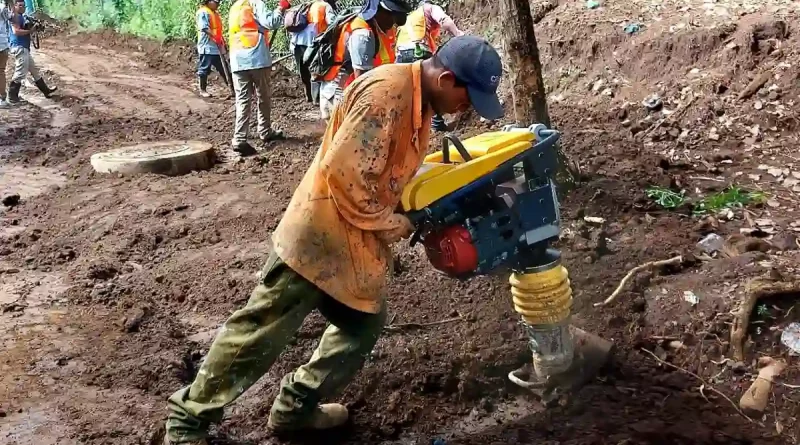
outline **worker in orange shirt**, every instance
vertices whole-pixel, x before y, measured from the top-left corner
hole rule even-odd
[[[316,0],[308,6],[307,17],[308,24],[302,31],[296,32],[290,32],[290,45],[292,49],[295,61],[299,69],[302,82],[305,88],[306,98],[308,102],[318,103],[318,98],[319,82],[313,82],[308,67],[304,62],[304,55],[306,51],[312,44],[317,35],[325,31],[330,23],[334,21],[336,17],[335,6],[335,0]]]
[[[343,25],[335,50],[333,66],[322,76],[320,90],[320,111],[323,119],[328,119],[337,103],[341,100],[344,89],[360,75],[378,66],[395,62],[395,39],[396,27],[405,24],[406,16],[412,10],[405,0],[366,0],[358,16]]]
[[[502,117],[504,111],[495,93],[502,73],[501,58],[488,42],[478,37],[464,36],[451,39],[431,58],[411,64],[388,64],[356,79],[346,90],[342,100],[332,115],[319,150],[303,178],[272,237],[273,247],[247,305],[233,314],[220,329],[193,383],[170,397],[166,444],[204,443],[209,424],[223,419],[223,410],[266,373],[311,312],[318,309],[330,322],[309,362],[284,376],[267,424],[275,432],[333,428],[345,424],[350,414],[344,404],[320,402],[336,398],[361,368],[382,331],[386,318],[387,270],[391,255],[390,245],[409,236],[414,228],[406,216],[396,213],[403,188],[417,172],[427,152],[432,114],[461,112],[474,108],[481,116],[493,120]]]
[[[443,8],[427,0],[424,0],[418,8],[410,13],[405,24],[397,29],[397,63],[410,63],[415,61],[429,58],[436,52],[439,42],[441,30],[445,30],[453,36],[460,36],[464,34],[456,25],[450,16],[445,12]],[[447,126],[443,117],[437,114],[433,117],[432,128],[437,131],[447,131]]]

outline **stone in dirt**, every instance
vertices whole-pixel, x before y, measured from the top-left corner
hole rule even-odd
[[[720,251],[724,245],[724,239],[720,236],[715,233],[710,233],[700,241],[697,245],[701,250],[708,254]]]
[[[19,205],[21,198],[19,194],[13,194],[3,197],[2,202],[3,205],[10,208]]]
[[[788,251],[797,250],[800,248],[797,243],[797,238],[794,234],[787,232],[783,232],[774,236],[770,242],[770,243],[776,250],[781,251]]]
[[[146,317],[148,311],[144,308],[140,308],[130,317],[125,320],[124,327],[125,332],[131,333],[132,332],[137,332],[142,323]]]

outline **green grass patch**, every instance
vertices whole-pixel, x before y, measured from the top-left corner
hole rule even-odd
[[[763,203],[767,198],[762,192],[753,192],[747,191],[737,186],[731,186],[722,191],[705,197],[695,202],[690,202],[690,199],[685,195],[685,191],[677,192],[668,188],[660,187],[651,187],[646,190],[646,196],[660,206],[666,209],[672,210],[678,208],[687,203],[692,203],[692,215],[699,216],[718,213],[723,210],[743,208],[747,206]]]
[[[668,188],[658,187],[652,187],[646,190],[646,196],[651,199],[660,206],[666,209],[674,209],[679,207],[685,203],[687,199],[684,191],[676,192]]]

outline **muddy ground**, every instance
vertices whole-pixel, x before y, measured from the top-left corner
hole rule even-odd
[[[506,374],[531,359],[513,308],[505,275],[456,283],[433,272],[419,249],[397,248],[403,271],[391,280],[390,317],[393,325],[459,318],[454,322],[416,329],[391,330],[380,340],[366,366],[341,398],[353,411],[353,425],[336,433],[297,439],[305,443],[384,443],[427,444],[437,438],[464,444],[796,443],[800,430],[796,420],[800,392],[790,386],[776,384],[764,415],[746,419],[710,386],[736,402],[758,372],[754,360],[763,355],[790,360],[781,382],[799,384],[797,361],[780,342],[781,330],[800,317],[795,293],[768,301],[754,318],[744,362],[730,361],[730,325],[749,278],[769,274],[785,280],[797,276],[796,232],[800,229],[798,135],[798,40],[791,3],[726,4],[689,1],[682,7],[635,2],[586,10],[584,2],[562,2],[538,24],[553,119],[564,135],[564,150],[582,169],[581,183],[564,198],[561,249],[574,286],[574,323],[615,342],[617,349],[611,368],[574,397],[570,404],[546,410],[507,381]],[[240,161],[227,152],[233,109],[218,81],[212,80],[218,98],[203,101],[193,91],[191,46],[163,45],[105,32],[45,40],[36,57],[61,93],[48,101],[26,88],[26,105],[0,111],[0,195],[21,194],[20,205],[0,208],[0,419],[0,439],[8,444],[145,444],[164,417],[166,396],[191,381],[220,323],[246,300],[269,247],[269,237],[315,151],[324,128],[315,109],[302,101],[297,79],[282,71],[274,88],[273,119],[291,138],[267,147],[255,158]],[[212,170],[178,177],[99,175],[89,165],[90,154],[128,144],[175,139],[197,139],[214,143],[221,160]],[[316,314],[310,317],[273,369],[235,404],[216,433],[226,443],[284,443],[265,431],[268,412],[280,376],[307,360],[326,323]],[[669,212],[645,197],[645,189],[654,185],[683,190],[694,199],[718,191],[731,184],[766,193],[766,202],[701,220],[686,206]],[[680,267],[640,275],[612,305],[595,309],[632,266],[680,254],[689,259]],[[475,24],[475,18],[497,11],[478,1],[454,10],[456,18],[499,44],[498,25]],[[727,255],[699,256],[695,244],[711,231],[728,239]],[[457,134],[464,136],[499,127],[468,116],[458,119]],[[761,89],[739,100],[740,93],[763,72],[769,73]],[[649,112],[640,101],[658,92],[664,108]],[[700,378],[657,363],[643,348]],[[643,25],[631,36],[622,30],[629,20]],[[606,218],[601,226],[585,223],[585,215]],[[699,297],[696,306],[683,299],[688,290]]]

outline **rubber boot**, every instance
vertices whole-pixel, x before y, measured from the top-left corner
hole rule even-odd
[[[237,144],[233,146],[233,151],[244,157],[246,156],[250,156],[254,155],[258,153],[256,149],[252,145],[245,141]]]
[[[21,83],[12,81],[9,85],[8,92],[8,102],[13,104],[20,102],[19,94],[21,87]]]
[[[325,430],[335,428],[343,425],[348,421],[349,415],[347,408],[341,404],[333,403],[318,405],[306,421],[300,424],[291,424],[287,425],[276,423],[271,414],[268,420],[268,426],[274,433],[291,432],[305,430]]]
[[[207,92],[207,77],[205,76],[199,76],[198,79],[199,93],[201,97],[208,98],[212,96]]]
[[[36,79],[35,84],[37,87],[43,94],[46,98],[50,98],[51,97],[53,93],[57,91],[57,87],[51,88],[49,88],[44,79],[45,78],[41,78],[37,80]]]

